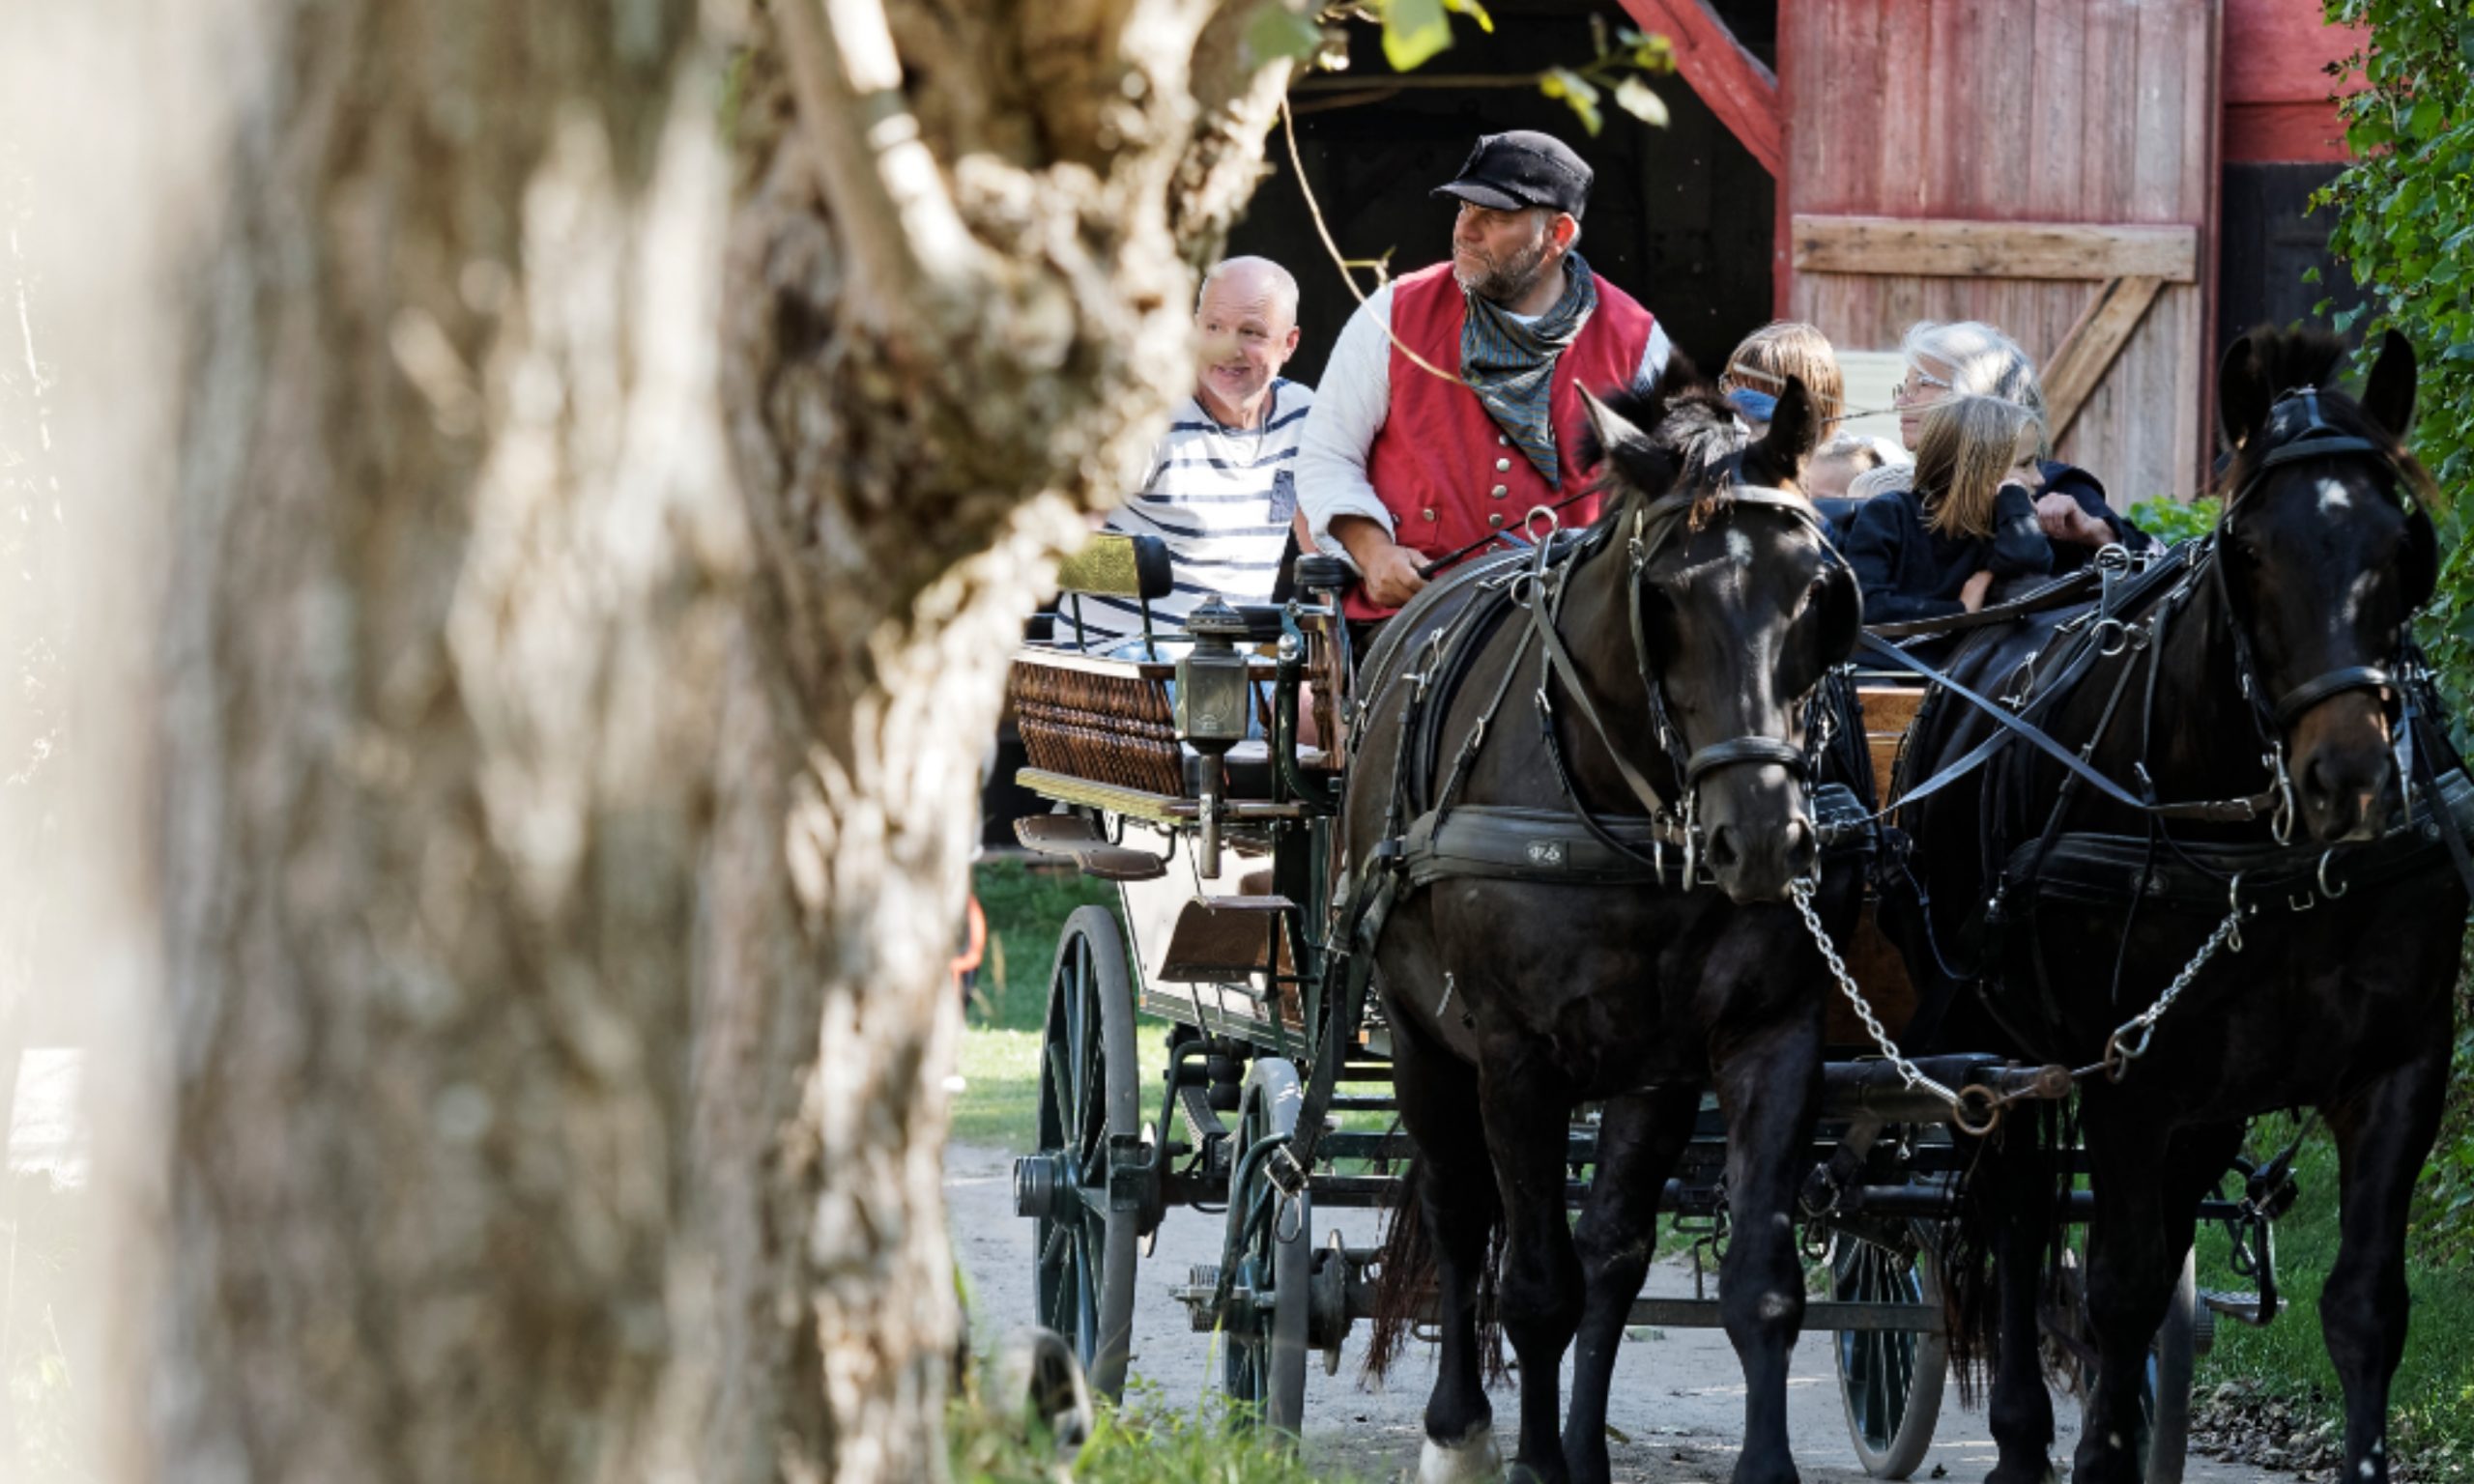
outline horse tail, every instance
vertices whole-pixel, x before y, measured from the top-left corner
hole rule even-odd
[[[1396,1189],[1383,1243],[1376,1254],[1373,1331],[1362,1375],[1369,1383],[1382,1382],[1418,1327],[1421,1314],[1439,1303],[1439,1271],[1433,1239],[1424,1215],[1424,1185],[1432,1177],[1424,1156],[1413,1156]],[[1478,1292],[1478,1340],[1484,1380],[1489,1386],[1509,1380],[1510,1370],[1501,1340],[1499,1295],[1507,1229],[1498,1215],[1488,1231]]]
[[[2038,1296],[2050,1297],[2059,1286],[2073,1163],[2065,1155],[2075,1142],[2075,1129],[2061,1103],[2014,1103],[1997,1133],[1975,1145],[1974,1156],[1959,1180],[1957,1216],[1942,1228],[1937,1255],[1951,1374],[1957,1379],[1963,1406],[1975,1407],[1986,1393],[1998,1356],[2004,1304],[1996,1264],[2005,1238],[2016,1245],[2015,1260],[2031,1264]]]

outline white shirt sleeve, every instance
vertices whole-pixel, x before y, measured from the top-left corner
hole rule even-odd
[[[1347,559],[1346,552],[1329,529],[1334,517],[1355,515],[1377,521],[1390,533],[1395,523],[1367,478],[1366,467],[1371,444],[1389,415],[1392,286],[1386,283],[1348,320],[1328,360],[1302,435],[1297,463],[1299,499],[1318,550]]]
[[[1653,389],[1664,374],[1672,354],[1672,344],[1662,326],[1654,320],[1652,331],[1645,346],[1644,357],[1636,374],[1636,390],[1645,393]]]

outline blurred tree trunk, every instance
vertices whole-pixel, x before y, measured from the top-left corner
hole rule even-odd
[[[285,1480],[934,1479],[956,1320],[938,1179],[955,1008],[944,978],[1006,657],[1056,547],[1127,486],[1170,400],[1188,385],[1192,271],[1251,189],[1282,71],[1243,58],[1247,0],[791,0],[768,14],[659,0],[598,9],[533,0],[269,0],[231,48],[238,109],[218,225],[189,279],[158,752],[172,1162],[155,1469],[166,1478]]]

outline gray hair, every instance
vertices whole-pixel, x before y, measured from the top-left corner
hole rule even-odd
[[[2015,341],[1992,327],[1978,322],[1924,322],[1913,326],[1902,339],[1901,354],[1911,371],[1920,371],[1919,359],[1930,359],[1949,369],[1950,389],[1924,413],[1927,425],[1938,412],[1975,398],[1988,398],[2014,405],[2031,414],[2036,430],[2036,453],[2041,457],[2051,452],[2045,442],[2046,405],[2033,362]]]
[[[1199,313],[1210,289],[1223,274],[1233,271],[1260,274],[1270,280],[1272,302],[1284,313],[1288,324],[1293,327],[1296,323],[1300,290],[1293,276],[1281,265],[1264,257],[1242,255],[1222,260],[1206,271],[1198,285],[1195,311]]]

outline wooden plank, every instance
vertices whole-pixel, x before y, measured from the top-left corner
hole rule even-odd
[[[1799,213],[1793,217],[1794,266],[1800,271],[2084,280],[2150,275],[2176,283],[2196,281],[2198,230],[2186,225],[1913,219],[1862,215],[1822,215]]]
[[[1641,28],[1669,37],[1679,71],[1692,89],[1773,179],[1781,177],[1786,166],[1777,77],[1743,46],[1706,0],[1621,0],[1625,10]]]
[[[2084,0],[2043,0],[2034,7],[2032,46],[2038,82],[2029,130],[2028,175],[2044,200],[2080,206],[2086,92],[2078,83],[2085,51]]]
[[[2050,437],[2059,439],[2076,420],[2086,398],[2114,363],[2163,287],[2163,279],[2153,276],[2113,278],[2105,283],[2085,315],[2061,342],[2044,371],[2042,380],[2047,407]]]

